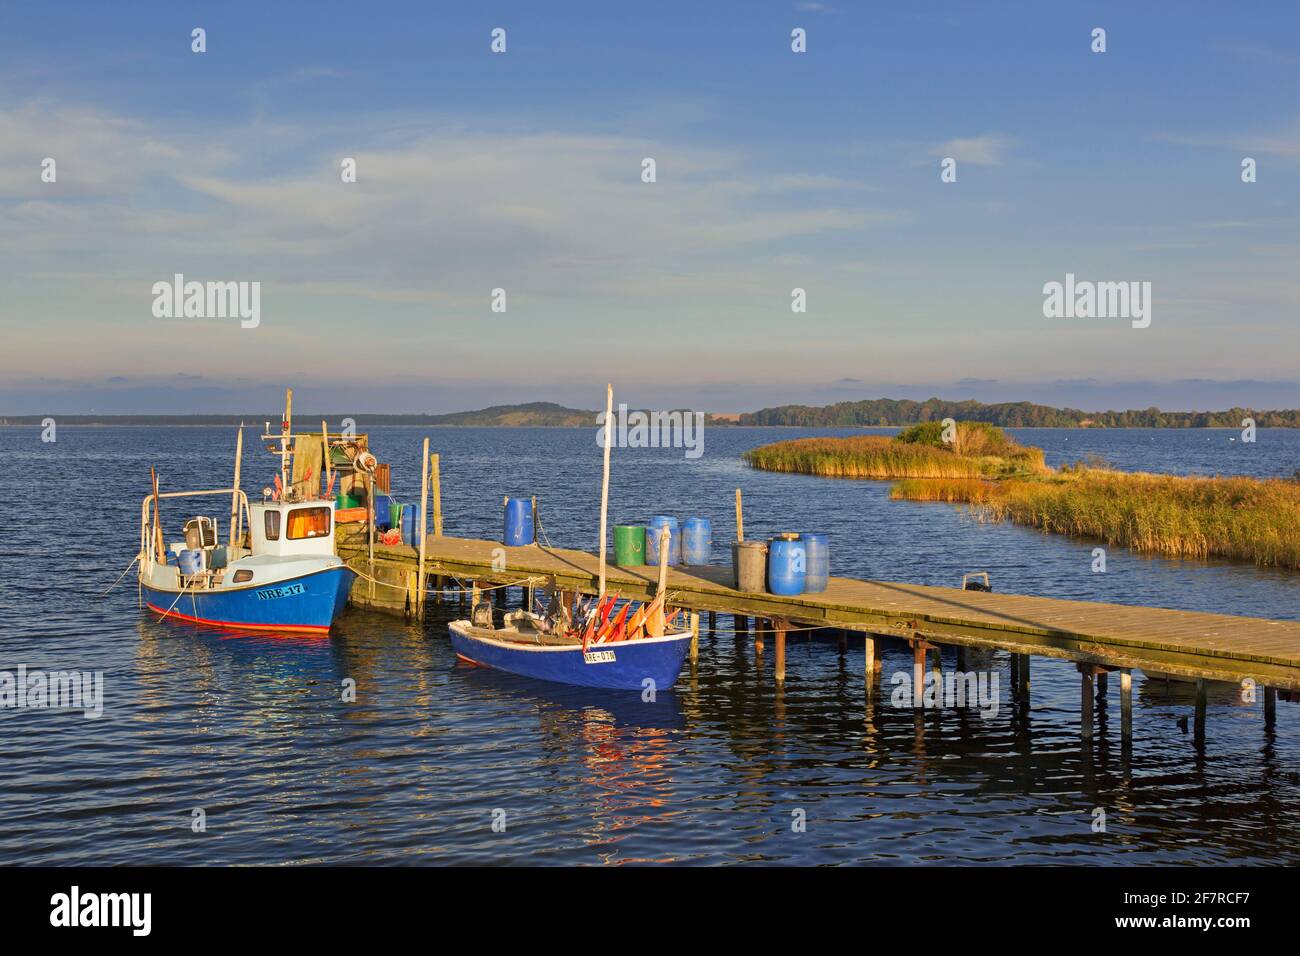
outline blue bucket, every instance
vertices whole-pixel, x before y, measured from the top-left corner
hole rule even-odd
[[[828,585],[830,573],[829,543],[827,533],[801,533],[798,540],[806,547],[806,570],[804,588],[804,593],[820,593],[825,591]]]
[[[768,564],[768,589],[770,593],[783,596],[794,596],[803,593],[805,584],[807,555],[805,546],[802,541],[780,538],[771,540],[769,545]]]
[[[703,566],[710,564],[712,540],[711,522],[704,518],[687,518],[682,524],[681,545],[682,563],[689,566]]]
[[[505,526],[503,542],[508,546],[521,546],[533,544],[535,540],[531,504],[530,500],[519,498],[507,498],[505,505]]]
[[[669,539],[667,557],[667,564],[672,567],[682,563],[682,545],[678,522],[675,517],[659,515],[651,518],[646,530],[646,565],[656,565],[660,564],[659,536],[662,528],[667,527],[669,531]]]

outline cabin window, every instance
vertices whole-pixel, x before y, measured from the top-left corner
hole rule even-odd
[[[297,508],[289,512],[287,536],[290,540],[327,536],[330,531],[330,517],[331,509],[327,507]]]
[[[265,538],[269,541],[274,541],[279,540],[280,534],[280,523],[281,515],[278,510],[269,510],[265,512]]]
[[[233,576],[233,583],[242,583],[251,580],[253,576],[252,570],[248,569],[237,569]]]

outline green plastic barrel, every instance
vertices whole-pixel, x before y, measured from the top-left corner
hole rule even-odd
[[[645,540],[646,530],[644,526],[635,526],[615,525],[614,530],[614,540],[615,562],[618,566],[627,567],[645,565]]]
[[[338,510],[350,509],[360,507],[360,501],[357,497],[350,496],[341,492],[336,495],[336,506]]]
[[[389,526],[393,528],[401,528],[402,524],[402,513],[404,505],[392,500],[389,505]]]

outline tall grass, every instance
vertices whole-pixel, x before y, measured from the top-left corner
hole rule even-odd
[[[1019,445],[996,428],[980,423],[958,423],[955,442],[943,443],[939,423],[929,423],[903,432],[893,438],[878,436],[800,439],[765,445],[744,453],[745,460],[757,469],[837,477],[872,479],[935,478],[979,478],[1044,472],[1042,450]]]
[[[1182,558],[1226,557],[1252,561],[1258,565],[1300,569],[1300,482],[1243,478],[1208,478],[1120,472],[1082,467],[1061,471],[1041,480],[1014,479],[1000,482],[939,481],[900,481],[891,490],[891,498],[971,503],[978,515],[991,520],[1007,520],[1052,532],[1093,537],[1143,553]]]

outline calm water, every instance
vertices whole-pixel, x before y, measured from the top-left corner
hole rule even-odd
[[[1275,735],[1265,732],[1260,705],[1244,706],[1228,691],[1212,694],[1204,751],[1178,723],[1192,712],[1188,691],[1135,677],[1135,737],[1130,753],[1120,747],[1117,680],[1091,746],[1078,738],[1078,677],[1071,664],[1035,659],[1032,711],[1012,713],[1005,655],[984,655],[971,664],[998,671],[1004,704],[990,721],[957,709],[926,715],[864,702],[860,643],[794,640],[783,692],[772,686],[770,651],[760,670],[749,641],[723,630],[703,636],[700,664],[657,702],[528,682],[456,663],[445,636],[449,612],[435,606],[423,627],[349,610],[329,639],[269,638],[149,621],[138,612],[132,579],[100,597],[135,552],[140,501],[155,463],[166,491],[228,483],[233,429],[63,428],[56,444],[41,444],[38,429],[0,429],[0,452],[12,478],[2,552],[0,666],[104,671],[106,711],[98,721],[62,711],[0,711],[0,863],[626,863],[1113,863],[1300,862],[1300,706],[1280,702]],[[738,460],[743,449],[782,437],[836,432],[787,429],[715,429],[698,461],[669,450],[615,450],[611,518],[623,523],[661,512],[712,517],[718,542],[731,539],[734,487],[744,487],[748,536],[798,528],[832,533],[834,573],[953,586],[965,571],[988,570],[997,590],[1300,619],[1298,577],[1237,564],[1152,560],[1111,549],[1106,574],[1091,574],[1093,543],[973,521],[960,507],[887,501],[887,485],[749,472]],[[599,507],[599,453],[590,430],[446,429],[429,432],[441,456],[447,533],[497,537],[502,495],[538,495],[545,532],[556,546],[594,547]],[[1024,431],[1020,440],[1045,447],[1053,464],[1099,454],[1123,469],[1289,476],[1300,464],[1300,432],[1262,430],[1255,445],[1242,444],[1234,431]],[[393,465],[396,495],[418,498],[421,429],[372,429],[372,446]],[[275,460],[247,441],[245,489],[269,482]],[[911,664],[903,645],[885,645],[884,679]],[[340,702],[341,682],[356,680],[358,702]],[[1105,809],[1107,833],[1091,832],[1096,807]],[[207,832],[191,832],[194,809],[205,811]],[[492,831],[493,810],[505,810],[506,832]],[[791,830],[796,811],[806,814],[806,832]]]

